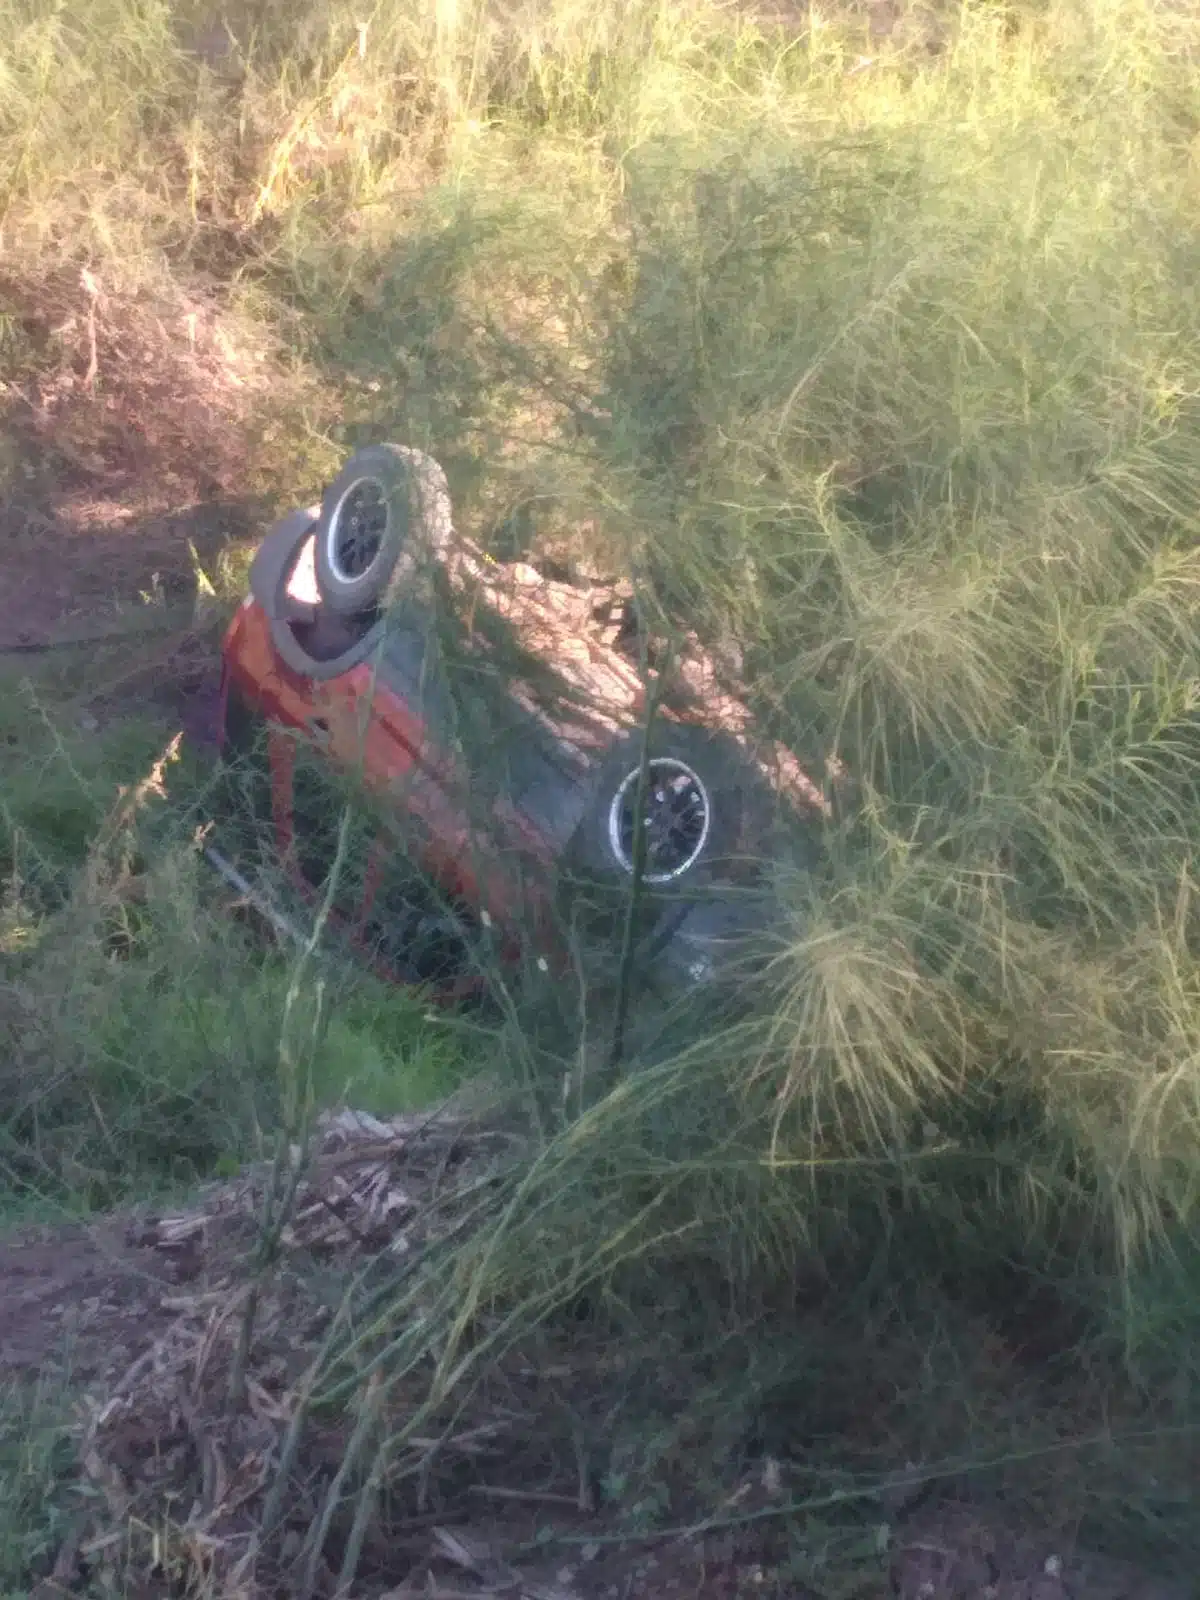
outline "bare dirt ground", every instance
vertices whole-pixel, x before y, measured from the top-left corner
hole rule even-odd
[[[99,1576],[122,1592],[166,1596],[188,1575],[214,1595],[261,1595],[287,1588],[278,1550],[297,1547],[346,1444],[339,1428],[312,1427],[297,1465],[282,1543],[271,1556],[254,1552],[253,1534],[310,1361],[351,1268],[403,1258],[454,1220],[456,1186],[475,1188],[510,1141],[457,1120],[377,1122],[344,1114],[326,1121],[315,1161],[297,1195],[277,1268],[264,1277],[240,1399],[229,1397],[268,1172],[261,1168],[203,1190],[194,1202],[171,1215],[134,1213],[91,1226],[33,1227],[0,1241],[0,1378],[32,1377],[62,1359],[83,1399],[78,1435],[81,1482],[90,1492],[91,1516],[76,1524],[42,1595],[79,1593]],[[699,1600],[799,1600],[825,1593],[789,1576],[787,1494],[770,1462],[745,1481],[707,1531],[626,1538],[614,1514],[575,1503],[565,1481],[547,1490],[511,1420],[521,1385],[508,1375],[503,1408],[484,1398],[444,1444],[439,1465],[453,1489],[434,1487],[367,1547],[358,1597],[508,1596],[510,1600],[650,1600],[677,1595]],[[1060,1529],[1039,1532],[1013,1523],[997,1507],[934,1497],[890,1519],[854,1593],[910,1600],[1184,1600],[1185,1594],[1122,1564],[1081,1555]],[[140,1551],[138,1530],[175,1525],[172,1573]],[[332,1593],[332,1568],[317,1591]],[[458,1465],[472,1468],[465,1492]]]
[[[247,536],[262,513],[263,466],[271,454],[269,411],[285,403],[289,380],[267,350],[212,302],[171,292],[158,299],[111,294],[88,272],[29,285],[0,278],[0,296],[21,344],[0,391],[0,543],[4,580],[0,590],[0,653],[35,653],[54,643],[167,631],[195,595],[195,558],[208,562],[230,542]]]
[[[170,1266],[152,1250],[132,1248],[126,1243],[122,1222],[92,1225],[60,1224],[20,1230],[0,1241],[0,1376],[11,1377],[41,1373],[56,1358],[68,1364],[71,1378],[84,1385],[113,1378],[148,1346],[170,1316],[161,1304],[171,1282]]]
[[[277,488],[270,474],[276,433],[296,386],[276,355],[215,301],[165,290],[163,297],[120,295],[85,272],[28,285],[0,277],[0,299],[18,332],[19,353],[6,352],[9,375],[0,385],[0,681],[51,673],[72,681],[72,709],[103,717],[134,703],[151,703],[180,718],[189,737],[207,737],[217,671],[203,582],[262,526]]]

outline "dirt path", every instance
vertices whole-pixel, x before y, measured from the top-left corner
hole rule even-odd
[[[133,520],[120,532],[101,524],[78,527],[67,517],[41,511],[35,526],[20,522],[18,512],[0,513],[0,551],[3,561],[3,583],[0,587],[0,657],[34,658],[58,647],[147,643],[147,647],[191,621],[196,593],[190,549],[211,551],[246,532],[253,522],[248,506],[215,504]]]
[[[203,1408],[201,1369],[209,1363],[219,1378],[227,1369],[212,1319],[244,1276],[245,1251],[253,1240],[254,1184],[235,1180],[208,1188],[196,1206],[172,1216],[115,1217],[98,1223],[29,1227],[0,1240],[0,1381],[64,1373],[74,1390],[88,1390],[112,1420],[93,1430],[82,1457],[105,1462],[101,1484],[122,1486],[108,1526],[118,1529],[131,1507],[152,1521],[161,1511],[158,1464],[190,1449],[174,1397],[195,1383],[193,1433],[216,1447],[234,1482],[243,1474],[239,1455],[270,1453],[287,1412],[274,1410],[271,1349],[256,1360],[258,1404],[240,1421]],[[728,1526],[699,1537],[620,1543],[612,1514],[545,1510],[540,1488],[501,1469],[498,1476],[510,1501],[481,1502],[465,1517],[451,1509],[392,1550],[387,1591],[392,1600],[429,1593],[504,1594],[523,1600],[817,1600],[824,1590],[810,1588],[790,1570],[790,1540],[807,1549],[806,1523],[781,1513],[789,1495],[767,1472],[752,1473],[728,1510]],[[934,1499],[881,1527],[877,1559],[861,1563],[856,1597],[904,1600],[1187,1600],[1189,1589],[1158,1582],[1132,1566],[1079,1553],[1062,1531],[1034,1531],[1007,1518],[999,1507]],[[412,1187],[429,1181],[433,1158],[366,1140],[380,1125],[370,1126],[360,1146],[335,1144],[320,1184],[322,1203],[300,1207],[298,1219],[313,1245],[380,1249],[412,1223]],[[301,1327],[307,1316],[303,1295],[283,1318],[280,1327]],[[221,1507],[209,1506],[214,1542],[221,1524]],[[551,1526],[566,1542],[544,1541]],[[483,1476],[497,1482],[496,1463]]]
[[[77,278],[66,272],[29,284],[0,276],[0,293],[15,331],[0,391],[0,651],[34,651],[55,640],[137,623],[138,609],[188,600],[194,592],[192,548],[206,562],[227,543],[245,537],[260,520],[282,458],[263,434],[287,408],[291,384],[260,331],[224,311],[215,298],[163,287],[158,296],[111,292],[87,273]]]
[[[0,1240],[0,1378],[42,1374],[59,1363],[72,1383],[86,1385],[111,1379],[137,1358],[169,1321],[171,1310],[162,1303],[180,1271],[153,1250],[133,1246],[126,1240],[127,1223],[111,1220],[92,1224],[49,1225],[26,1229]]]

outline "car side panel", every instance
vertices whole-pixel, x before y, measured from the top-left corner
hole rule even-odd
[[[465,806],[454,799],[465,787],[454,761],[429,740],[426,722],[365,662],[339,677],[314,684],[280,662],[273,646],[269,619],[256,601],[238,611],[224,641],[226,670],[241,693],[273,727],[270,743],[279,846],[286,852],[291,843],[289,752],[296,733],[325,749],[332,765],[360,778],[397,819],[397,832],[447,892],[477,905],[503,926],[532,926],[537,944],[548,944],[553,920],[546,876],[553,859],[547,839],[514,805],[502,801],[494,811],[500,839],[482,839]]]

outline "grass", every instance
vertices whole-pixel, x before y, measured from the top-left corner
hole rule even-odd
[[[29,1385],[7,1384],[0,1394],[0,1554],[0,1594],[15,1597],[28,1593],[29,1572],[52,1564],[69,1518],[61,1486],[71,1464],[69,1397],[57,1378]]]
[[[281,1118],[280,1035],[292,973],[288,959],[238,927],[219,903],[197,839],[212,781],[196,753],[161,761],[172,730],[136,716],[119,717],[105,728],[66,731],[27,683],[25,704],[14,711],[22,733],[3,807],[3,839],[8,861],[4,958],[4,1169],[17,1190],[88,1208],[191,1182],[261,1153]],[[338,1002],[335,1016],[318,1015],[313,995],[304,1014],[311,1041],[304,1065],[318,1109],[351,1103],[376,1115],[387,1115],[435,1100],[452,1088],[460,1071],[460,1051],[446,1030],[429,1021],[419,1000],[384,992],[368,974],[328,979]]]
[[[1078,1315],[1060,1349],[1097,1361],[1114,1389],[1173,1370],[1173,1423],[1191,1426],[1195,1291],[1171,1267],[1192,1225],[1200,1154],[1196,869],[1200,318],[1194,293],[1198,26],[1187,11],[1142,0],[965,6],[942,17],[935,54],[905,30],[873,42],[853,14],[816,14],[803,29],[699,3],[531,4],[503,16],[479,5],[314,8],[258,0],[218,48],[207,7],[0,0],[0,224],[9,274],[24,296],[43,278],[74,298],[75,333],[32,333],[28,317],[5,324],[7,428],[29,447],[20,387],[89,360],[83,266],[103,287],[100,342],[146,336],[150,309],[203,304],[267,383],[220,416],[256,480],[245,491],[308,501],[337,450],[366,437],[429,447],[447,466],[461,522],[498,552],[557,542],[633,573],[646,602],[668,624],[741,645],[759,718],[809,756],[837,750],[857,794],[816,871],[779,876],[790,929],[763,956],[762,996],[738,1021],[660,1049],[620,1083],[564,1113],[541,1093],[538,1157],[480,1235],[435,1264],[442,1314],[417,1323],[401,1294],[375,1331],[401,1373],[438,1351],[433,1393],[483,1374],[497,1353],[584,1296],[599,1325],[626,1338],[659,1327],[663,1281],[712,1285],[669,1321],[681,1368],[760,1318],[758,1347],[764,1376],[729,1412],[724,1438],[752,1433],[779,1393],[814,1394],[760,1355],[792,1325],[788,1288],[799,1260],[820,1284],[830,1330],[850,1331],[924,1296],[1003,1322],[1004,1303],[1049,1282]],[[178,803],[153,852],[134,960],[112,963],[79,862],[91,858],[119,774],[143,772],[153,742],[135,721],[97,742],[62,744],[54,716],[9,712],[20,749],[5,768],[10,925],[25,929],[10,1124],[24,1160],[108,1198],[145,1183],[167,1139],[169,1176],[242,1155],[269,1119],[283,974],[249,951],[231,989],[227,941],[206,912]],[[405,1001],[351,998],[334,1006],[318,1075],[385,1106],[454,1075],[441,1046]],[[531,1051],[537,1019],[512,1018],[487,1048],[554,1086],[572,1068],[577,1040]],[[999,1424],[963,1405],[935,1448],[952,1454]]]

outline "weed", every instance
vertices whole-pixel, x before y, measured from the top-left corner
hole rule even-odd
[[[199,763],[146,763],[163,729],[120,720],[109,737],[62,733],[45,711],[26,730],[40,733],[41,753],[24,744],[6,810],[10,894],[2,1024],[6,1040],[3,1100],[5,1166],[11,1179],[93,1207],[161,1185],[181,1185],[258,1153],[280,1118],[279,1041],[292,974],[285,960],[236,926],[216,901],[195,833],[210,785]],[[368,975],[335,981],[332,992],[344,1002],[320,1029],[311,1066],[318,1106],[353,1102],[376,1115],[390,1113],[444,1093],[458,1072],[459,1050],[427,1018],[418,998],[382,994]],[[116,777],[139,767],[151,774],[141,790],[118,786]]]
[[[26,1385],[10,1381],[0,1393],[0,1594],[14,1597],[27,1593],[31,1573],[44,1573],[52,1566],[68,1522],[67,1483],[72,1471],[69,1397],[62,1381],[49,1379]]]
[[[358,1406],[356,1442],[302,1558],[315,1574],[341,1491],[361,1469],[363,1518],[411,1439],[539,1327],[586,1303],[599,1329],[689,1373],[697,1350],[752,1348],[758,1395],[730,1405],[704,1471],[726,1472],[774,1394],[816,1417],[821,1397],[767,1359],[797,1329],[793,1291],[801,1267],[821,1324],[851,1352],[830,1378],[844,1398],[876,1358],[863,1331],[887,1323],[921,1377],[914,1408],[929,1407],[962,1347],[909,1315],[913,1299],[998,1321],[1020,1345],[1053,1286],[1057,1355],[1129,1402],[1129,1373],[1179,1371],[1171,1426],[1194,1421],[1191,1278],[1164,1265],[1194,1220],[1197,1156],[1196,726],[1200,335],[1194,290],[1197,25],[1190,11],[1138,0],[955,7],[933,55],[913,36],[869,45],[855,19],[814,16],[798,31],[695,3],[532,4],[502,18],[488,7],[250,5],[213,38],[206,8],[0,0],[0,217],[15,278],[85,265],[111,298],[92,321],[101,388],[119,299],[204,292],[272,377],[235,424],[272,459],[274,492],[305,502],[339,444],[395,436],[444,458],[465,528],[496,549],[553,548],[566,562],[628,570],[666,632],[694,630],[714,649],[736,639],[757,717],[804,758],[836,753],[854,781],[854,806],[825,832],[820,863],[778,870],[784,926],[763,943],[750,1014],[666,1032],[600,1095],[553,1103],[586,1044],[517,1007],[486,1046],[533,1081],[543,1139],[472,1236],[435,1253],[332,1354],[324,1399]],[[52,743],[15,763],[3,821],[16,1071],[8,1118],[20,1155],[108,1197],[166,1145],[175,1178],[241,1152],[268,1122],[285,980],[264,961],[212,931],[184,826],[147,855],[146,899],[129,904],[130,853],[89,879],[112,794],[87,798],[99,746],[66,764]],[[315,1032],[314,1080],[393,1100],[396,1049],[439,1082],[447,1058],[406,1009],[360,990]],[[86,306],[69,337],[6,320],[0,358],[15,390],[38,363],[94,380]],[[654,1449],[620,1464],[631,1504],[657,1516]],[[385,1398],[420,1371],[429,1396],[376,1445]],[[966,1403],[929,1449],[971,1463],[977,1420]]]

